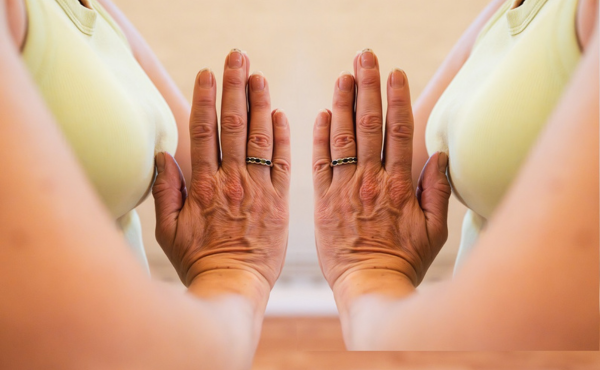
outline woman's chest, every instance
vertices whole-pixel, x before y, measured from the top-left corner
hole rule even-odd
[[[55,15],[40,19],[38,24],[31,24],[29,38],[24,51],[24,57],[45,100],[84,170],[114,218],[118,218],[133,208],[146,196],[154,176],[154,154],[159,151],[175,151],[177,138],[174,119],[165,101],[141,68],[119,34],[101,17],[95,20],[92,34],[85,34],[67,14],[59,12],[56,6],[45,11],[57,11]]]
[[[538,22],[534,20],[519,34],[511,34],[505,17],[500,17],[480,40],[469,59],[444,93],[430,116],[426,136],[428,152],[444,151],[449,154],[450,162],[449,175],[455,194],[471,209],[485,218],[489,218],[506,192],[557,103],[579,57],[576,40],[561,40],[556,20],[552,12],[554,3],[550,1],[547,9],[540,10]],[[574,27],[570,34],[575,37]]]

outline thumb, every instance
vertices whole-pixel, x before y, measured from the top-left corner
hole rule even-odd
[[[448,164],[448,156],[442,152],[438,152],[429,158],[419,177],[416,194],[420,205],[424,213],[426,220],[428,233],[431,241],[442,244],[446,241],[448,233],[447,224],[448,206],[451,193],[451,188],[446,175],[446,171]]]
[[[174,239],[178,215],[184,204],[187,197],[187,191],[183,175],[178,165],[173,157],[164,151],[156,155],[155,159],[157,171],[157,176],[152,187],[152,193],[155,200],[156,224],[156,237],[158,242],[162,244],[163,241],[171,242]]]

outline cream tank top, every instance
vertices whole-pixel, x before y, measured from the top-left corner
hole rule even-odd
[[[577,0],[508,0],[495,14],[481,32],[467,61],[442,95],[432,112],[427,125],[426,142],[429,154],[442,150],[449,155],[449,177],[455,196],[469,208],[463,222],[461,243],[455,270],[462,264],[496,209],[549,118],[581,57],[576,31]]]
[[[22,57],[47,105],[62,130],[66,142],[72,149],[85,173],[105,205],[114,221],[140,262],[148,268],[143,246],[140,221],[134,208],[148,195],[155,176],[154,155],[163,150],[174,154],[177,144],[177,132],[174,118],[166,102],[136,60],[122,31],[104,9],[94,0],[37,0],[26,0],[28,27]]]

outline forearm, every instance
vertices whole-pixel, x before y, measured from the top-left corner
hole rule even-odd
[[[0,368],[40,367],[81,368],[175,368],[246,369],[250,367],[258,329],[266,298],[253,303],[228,293],[225,288],[219,296],[215,290],[214,299],[193,299],[150,282],[134,259],[74,158],[26,71],[0,22],[0,127],[0,152],[3,156],[3,175],[0,181],[3,222],[0,226],[0,282],[3,303],[0,308],[0,346],[11,349],[0,356]],[[253,330],[244,331],[238,327],[249,325]]]

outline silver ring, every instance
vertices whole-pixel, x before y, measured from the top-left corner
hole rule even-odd
[[[256,164],[265,166],[270,167],[274,166],[273,165],[272,161],[267,159],[261,158],[251,157],[247,157],[246,159],[246,163],[251,164]]]
[[[353,164],[357,163],[357,157],[345,157],[347,158],[342,158],[334,160],[330,163],[331,168],[332,167],[349,164]]]

